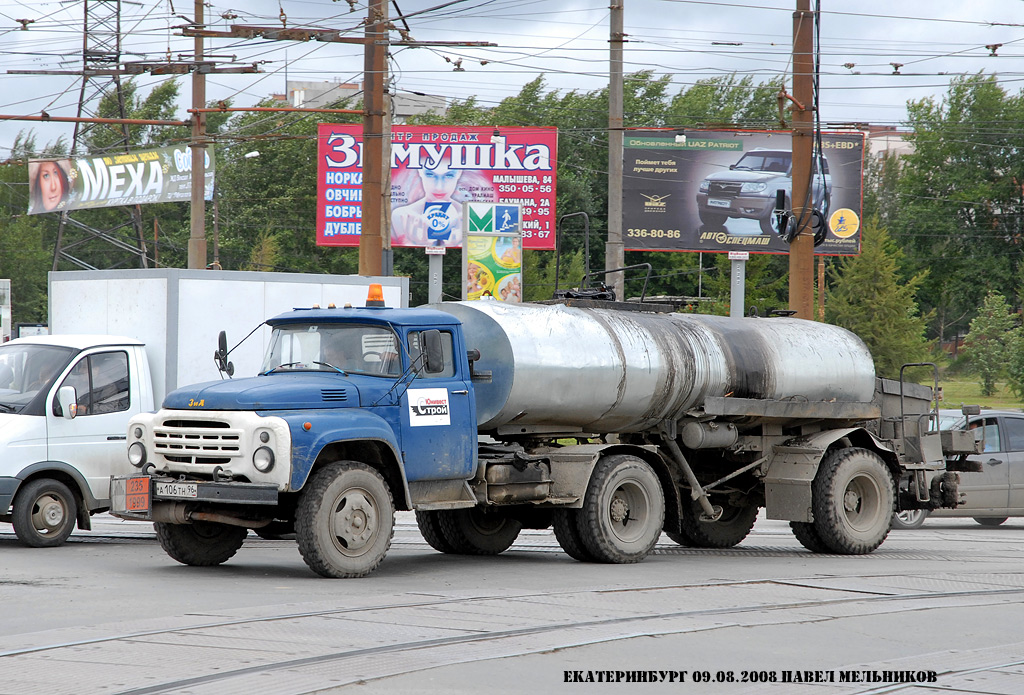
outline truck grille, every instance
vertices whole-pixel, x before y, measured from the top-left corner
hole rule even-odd
[[[154,429],[154,454],[162,456],[170,462],[216,465],[230,463],[232,459],[242,457],[241,444],[242,430],[232,429],[227,422],[195,420],[169,420]]]

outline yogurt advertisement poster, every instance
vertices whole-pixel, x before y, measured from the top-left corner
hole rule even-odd
[[[517,303],[522,301],[522,238],[519,227],[521,212],[518,206],[471,204],[467,221],[466,242],[463,253],[464,283],[463,298],[468,300],[487,299]]]

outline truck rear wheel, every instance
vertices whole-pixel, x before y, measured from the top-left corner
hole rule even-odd
[[[328,464],[314,474],[300,497],[296,515],[296,534],[300,552],[305,562],[316,573],[327,578],[350,578],[366,576],[382,562],[389,548],[394,529],[394,505],[390,489],[379,472],[362,462],[347,461]]]
[[[18,539],[25,545],[32,547],[54,547],[62,545],[74,529],[77,515],[77,504],[74,496],[67,486],[57,480],[49,479],[38,479],[25,484],[17,493],[13,502],[13,511],[11,519]]]
[[[793,533],[796,538],[801,545],[808,550],[815,553],[829,553],[831,551],[818,534],[813,523],[791,521],[790,526]]]
[[[758,507],[739,507],[728,504],[725,500],[712,498],[712,503],[722,505],[723,513],[719,520],[712,522],[701,521],[700,516],[704,511],[697,500],[684,500],[680,521],[682,533],[690,542],[683,545],[706,548],[727,548],[735,546],[746,538],[752,529],[757,517]]]
[[[815,529],[825,546],[833,552],[843,554],[865,554],[873,551],[884,541],[890,529],[894,508],[895,489],[891,474],[879,456],[873,452],[859,448],[849,448],[833,451],[824,458],[812,484],[812,505]]]
[[[166,553],[175,560],[183,564],[193,566],[213,566],[221,564],[231,558],[242,545],[247,533],[246,528],[211,522],[197,522],[190,524],[175,524],[156,522],[154,526],[159,543]]]
[[[444,553],[456,553],[455,548],[445,537],[441,528],[440,521],[440,512],[433,510],[417,510],[415,513],[416,522],[421,534],[426,542],[433,548],[438,551]]]
[[[579,530],[584,545],[597,562],[621,564],[638,562],[648,555],[661,535],[665,510],[664,494],[657,476],[649,465],[641,459],[627,455],[611,455],[601,459],[596,466],[590,480],[579,516]]]
[[[457,554],[474,555],[496,555],[505,551],[514,543],[522,527],[520,522],[499,512],[486,512],[478,508],[447,510],[439,512],[440,527],[446,541],[454,548],[453,552]]]
[[[580,512],[576,509],[555,509],[552,522],[555,537],[561,547],[569,556],[578,561],[585,562],[594,562],[598,559],[586,548],[579,530],[579,520]]]

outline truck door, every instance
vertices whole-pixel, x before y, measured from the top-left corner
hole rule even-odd
[[[1005,451],[1007,444],[1005,434],[995,417],[973,419],[968,426],[980,439],[980,433],[984,434],[984,449],[981,454],[970,456],[968,460],[981,462],[983,471],[960,473],[961,479],[959,490],[965,494],[965,504],[957,509],[965,511],[1005,510],[1009,500],[1009,454]]]
[[[474,394],[467,375],[461,374],[459,366],[454,357],[455,338],[451,331],[441,331],[444,354],[444,370],[430,375],[422,370],[403,395],[401,404],[402,440],[407,478],[411,481],[453,479],[467,479],[473,476],[475,468],[477,437]],[[408,338],[409,356],[414,362],[420,358],[420,331],[411,331]]]
[[[123,349],[86,355],[73,364],[63,380],[57,382],[50,394],[46,416],[47,422],[48,458],[52,461],[66,462],[79,470],[88,483],[94,497],[105,501],[109,494],[109,476],[116,473],[129,473],[131,469],[126,458],[126,434],[128,418],[141,410],[137,401],[139,390],[130,388],[131,379],[136,377],[130,372],[128,354]],[[57,390],[62,386],[73,386],[76,390],[78,408],[76,418],[68,420],[63,417],[56,399]]]

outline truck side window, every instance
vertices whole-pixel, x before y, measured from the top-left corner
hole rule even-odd
[[[441,339],[444,358],[444,369],[438,373],[428,373],[421,368],[416,378],[450,378],[454,376],[455,370],[453,355],[453,335],[447,331],[441,331]],[[409,351],[410,359],[415,363],[420,357],[422,350],[421,331],[411,331],[409,335]]]
[[[127,410],[130,406],[130,398],[128,360],[126,352],[111,352],[92,355],[81,359],[72,369],[61,386],[73,386],[76,390],[79,416],[85,416],[103,414]]]

